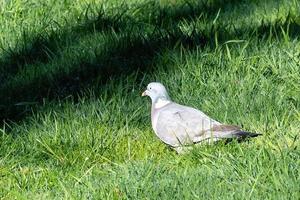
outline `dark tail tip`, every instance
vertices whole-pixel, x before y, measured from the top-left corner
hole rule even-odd
[[[256,137],[261,135],[263,135],[259,133],[255,133],[244,131],[239,131],[233,134],[237,137],[235,137],[226,139],[226,144],[232,142],[230,141],[237,140],[238,143],[246,141],[249,139],[253,137]]]
[[[245,138],[256,137],[261,135],[263,135],[259,133],[255,133],[243,131],[238,131],[238,132],[234,134],[237,136],[239,137],[237,138]]]

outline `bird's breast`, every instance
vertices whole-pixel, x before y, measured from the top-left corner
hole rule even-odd
[[[155,133],[156,133],[157,129],[156,128],[158,120],[159,113],[156,109],[152,109],[151,114],[151,119],[152,127]]]

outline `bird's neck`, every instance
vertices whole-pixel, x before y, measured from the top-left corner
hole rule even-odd
[[[158,109],[163,107],[170,103],[171,101],[167,99],[163,98],[159,98],[154,102],[152,104],[152,109]]]

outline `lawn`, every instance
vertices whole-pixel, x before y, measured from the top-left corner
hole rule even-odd
[[[0,179],[0,199],[300,199],[300,193],[300,26],[300,2],[296,0],[233,0],[194,0],[141,0],[119,1],[86,0],[44,1],[0,0]],[[150,119],[150,99],[139,96],[150,81],[159,81],[166,85],[173,101],[195,107],[221,122],[237,125],[248,131],[262,133],[260,137],[241,143],[234,141],[228,144],[203,145],[193,149],[190,153],[179,155],[160,141],[152,131]]]

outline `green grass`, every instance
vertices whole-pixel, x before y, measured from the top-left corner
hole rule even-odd
[[[0,199],[300,199],[300,142],[299,137],[300,123],[300,75],[299,42],[300,26],[299,1],[258,0],[235,1],[207,0],[197,1],[98,1],[94,0],[74,1],[1,0],[0,5],[0,116],[1,120],[0,137]],[[166,85],[174,101],[198,108],[219,121],[240,126],[249,131],[263,133],[261,137],[242,143],[217,144],[201,146],[184,155],[178,155],[161,142],[152,131],[150,120],[150,100],[139,96],[150,81],[160,81]]]

